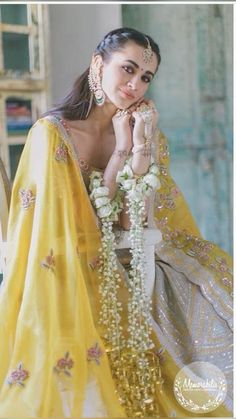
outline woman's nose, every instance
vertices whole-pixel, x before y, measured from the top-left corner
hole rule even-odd
[[[139,85],[139,79],[137,77],[133,77],[133,78],[129,80],[127,84],[129,88],[132,88],[132,90],[137,90]]]

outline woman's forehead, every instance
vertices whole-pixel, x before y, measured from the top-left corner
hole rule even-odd
[[[131,41],[132,42],[127,42],[122,48],[117,51],[112,52],[112,60],[123,61],[130,60],[136,63],[142,70],[155,72],[156,71],[157,63],[157,58],[155,52],[152,57],[152,58],[149,63],[145,63],[144,59],[143,54],[145,47],[142,46],[137,44],[136,43]]]

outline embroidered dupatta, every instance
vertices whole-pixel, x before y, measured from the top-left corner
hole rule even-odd
[[[96,282],[98,277],[89,267],[89,263],[97,256],[100,234],[92,207],[75,160],[71,154],[72,150],[67,148],[58,130],[45,118],[36,123],[30,132],[19,166],[12,194],[8,240],[8,255],[6,275],[1,287],[0,300],[0,351],[1,355],[0,378],[0,416],[14,416],[16,411],[18,417],[82,417],[87,382],[90,376],[94,377],[105,404],[108,416],[117,417],[126,416],[118,401],[104,346],[93,318],[98,295]]]

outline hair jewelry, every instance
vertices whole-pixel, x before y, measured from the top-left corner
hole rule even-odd
[[[150,63],[152,59],[154,53],[153,52],[148,37],[145,36],[145,38],[147,41],[147,48],[143,50],[142,54],[143,60],[146,63]]]

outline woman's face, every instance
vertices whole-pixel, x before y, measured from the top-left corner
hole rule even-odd
[[[143,52],[145,48],[132,41],[128,41],[121,50],[113,53],[108,62],[103,62],[102,69],[102,89],[104,90],[107,102],[112,102],[117,108],[124,109],[128,108],[144,96],[156,71],[158,62],[156,54],[154,53],[149,63],[146,63],[143,58]]]

